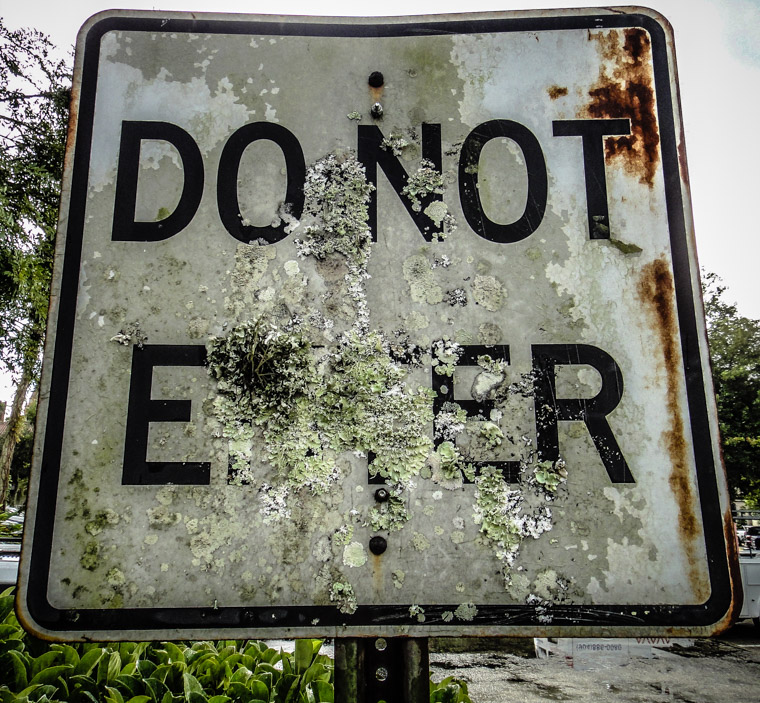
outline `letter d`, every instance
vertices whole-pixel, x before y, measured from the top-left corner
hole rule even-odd
[[[191,221],[199,206],[203,190],[204,178],[202,156],[194,140],[186,131],[174,124],[163,122],[123,121],[121,135],[112,231],[112,241],[159,241],[167,239],[184,229]],[[150,139],[166,141],[173,145],[179,153],[183,164],[184,178],[182,194],[174,211],[166,218],[156,221],[135,221],[135,215],[141,141]]]

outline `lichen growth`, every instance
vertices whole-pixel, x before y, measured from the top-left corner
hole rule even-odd
[[[389,136],[384,138],[381,142],[380,147],[384,150],[389,150],[396,156],[400,156],[406,148],[407,148],[413,144],[400,133],[396,132],[392,132]]]
[[[540,462],[535,466],[534,471],[533,480],[535,484],[550,494],[556,494],[561,484],[565,483],[567,479],[566,462],[561,458],[554,462],[550,461],[544,461]]]
[[[360,542],[351,542],[343,549],[343,564],[351,568],[362,567],[367,562],[367,556],[363,546]]]
[[[474,619],[477,614],[477,607],[473,603],[467,602],[469,603],[463,603],[458,606],[454,612],[454,616],[459,619],[465,621],[470,621]]]
[[[352,614],[356,611],[358,606],[354,590],[350,583],[338,582],[334,582],[330,589],[330,601],[335,603],[341,612],[347,614]]]
[[[506,291],[503,286],[495,277],[488,275],[477,275],[474,280],[472,286],[472,294],[475,302],[491,312],[496,312],[502,309],[507,296]]]
[[[416,618],[419,623],[424,623],[426,619],[424,610],[420,605],[414,604],[409,607],[409,613],[410,617]]]
[[[427,258],[422,253],[408,257],[404,262],[402,269],[404,277],[410,287],[410,294],[413,301],[435,305],[443,301],[444,297],[443,290],[437,282],[431,266]]]
[[[436,169],[434,164],[430,160],[423,159],[419,168],[408,178],[407,183],[402,190],[402,194],[406,196],[415,212],[421,211],[424,200],[434,195],[442,195],[444,192],[444,181],[442,173]]]
[[[541,505],[529,512],[530,507],[522,490],[509,488],[500,471],[491,466],[485,466],[475,480],[477,489],[474,510],[475,523],[480,525],[480,532],[493,547],[495,556],[502,565],[505,584],[510,584],[510,569],[518,556],[521,543],[527,536],[536,539],[552,528],[551,511],[547,506]]]

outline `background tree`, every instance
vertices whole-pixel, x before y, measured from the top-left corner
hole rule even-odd
[[[726,289],[717,274],[707,273],[703,278],[705,310],[723,453],[732,499],[743,498],[751,508],[760,506],[760,321],[740,316],[735,305],[726,303],[723,297]]]
[[[0,505],[5,505],[13,453],[23,428],[24,405],[30,389],[38,378],[47,311],[55,235],[58,213],[70,94],[70,72],[66,61],[54,58],[55,49],[47,37],[38,31],[28,29],[8,30],[0,18],[0,364],[13,374],[16,389],[0,452]]]

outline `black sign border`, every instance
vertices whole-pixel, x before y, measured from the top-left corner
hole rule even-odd
[[[642,14],[589,14],[507,18],[432,19],[415,22],[332,23],[329,18],[314,22],[170,17],[157,13],[153,16],[108,16],[92,25],[85,38],[68,216],[51,379],[31,555],[26,586],[26,610],[42,633],[111,633],[121,631],[205,631],[299,628],[325,632],[340,628],[372,628],[405,626],[414,630],[451,628],[452,635],[463,629],[475,629],[484,634],[492,627],[533,628],[537,634],[556,628],[603,632],[674,628],[686,631],[713,625],[725,618],[731,606],[733,589],[717,480],[723,469],[714,462],[713,438],[702,368],[710,368],[702,357],[696,310],[702,303],[694,299],[679,161],[677,134],[665,30],[655,18]],[[472,621],[444,621],[444,612],[455,610],[458,604],[439,605],[420,603],[426,615],[423,625],[408,613],[410,605],[360,605],[352,615],[343,614],[334,606],[77,609],[58,609],[48,601],[47,587],[50,570],[55,516],[71,360],[94,115],[100,42],[106,31],[124,31],[341,37],[406,37],[459,34],[530,32],[641,27],[648,32],[652,42],[655,88],[676,298],[684,368],[711,589],[711,595],[704,603],[693,605],[554,605],[541,610],[529,605],[479,605]]]

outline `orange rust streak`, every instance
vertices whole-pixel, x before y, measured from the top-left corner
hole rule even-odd
[[[64,161],[64,173],[70,165],[69,162],[73,155],[76,133],[76,126],[78,118],[80,95],[75,82],[71,89],[69,118],[67,128],[67,134]]]
[[[605,60],[617,62],[610,77],[604,66],[600,70],[599,79],[589,92],[592,101],[586,110],[586,115],[593,118],[628,118],[631,122],[631,135],[627,137],[609,138],[605,140],[607,158],[622,158],[625,169],[638,177],[641,183],[652,187],[659,160],[659,133],[656,116],[653,83],[650,67],[651,49],[649,37],[644,30],[634,28],[625,30],[625,40],[621,51],[618,33],[590,35],[598,42],[600,54]]]
[[[551,99],[555,100],[568,94],[568,88],[560,86],[554,85],[548,89],[548,94]]]
[[[697,501],[691,478],[688,444],[685,435],[680,399],[681,356],[677,341],[679,337],[677,326],[673,279],[668,264],[661,258],[644,267],[638,286],[639,299],[651,310],[660,342],[667,384],[666,401],[671,427],[663,435],[670,459],[671,469],[669,484],[675,497],[679,512],[678,532],[689,562],[689,579],[695,594],[700,594],[704,587],[704,581],[696,567],[697,547],[701,531],[696,509]]]
[[[724,531],[727,547],[727,556],[733,595],[731,606],[720,624],[721,628],[719,632],[725,630],[737,620],[740,613],[742,598],[741,576],[738,558],[738,546],[733,519],[729,508],[724,513],[723,519]]]

